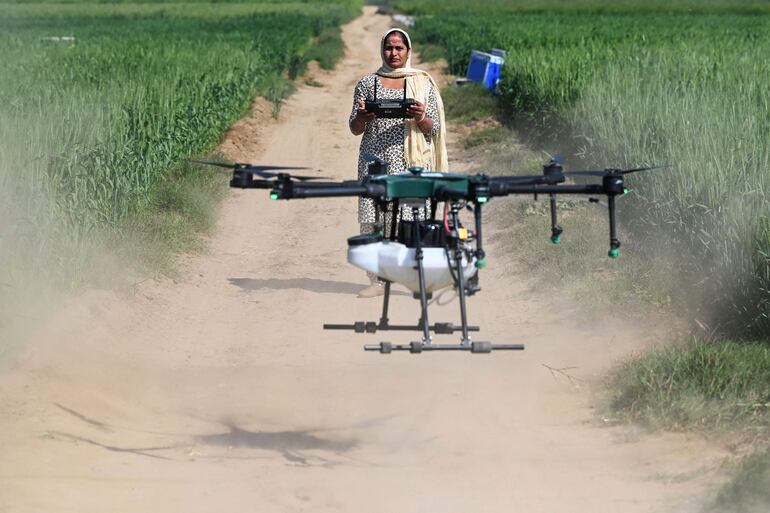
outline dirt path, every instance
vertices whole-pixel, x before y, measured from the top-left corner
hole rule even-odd
[[[225,205],[209,253],[186,261],[182,281],[144,284],[130,301],[99,290],[80,300],[45,331],[46,335],[19,358],[0,381],[0,512],[211,512],[215,511],[410,512],[608,512],[691,511],[721,456],[696,436],[641,436],[626,427],[600,427],[589,406],[588,383],[619,357],[653,340],[656,331],[603,318],[600,326],[570,321],[570,310],[556,313],[517,276],[504,275],[493,266],[482,278],[483,293],[469,300],[470,317],[482,326],[483,339],[528,344],[525,352],[473,356],[465,354],[381,355],[363,352],[361,345],[382,337],[321,331],[321,323],[377,319],[380,302],[354,298],[366,283],[363,273],[345,264],[346,237],[356,232],[354,199],[270,202],[263,191],[236,191]],[[308,165],[338,179],[354,177],[358,140],[349,134],[346,123],[354,80],[379,66],[375,48],[390,19],[369,11],[344,29],[349,54],[334,72],[314,75],[322,87],[304,86],[285,105],[278,121],[261,124],[244,120],[231,133],[224,148],[233,159],[264,163]],[[392,320],[416,321],[417,303],[406,295],[396,297]],[[434,310],[434,320],[456,321],[455,303]],[[574,383],[544,367],[571,368]],[[490,261],[499,257],[491,247]]]

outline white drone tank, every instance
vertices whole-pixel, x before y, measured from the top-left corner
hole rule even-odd
[[[371,272],[384,279],[404,285],[413,292],[418,293],[420,289],[415,254],[415,248],[410,248],[401,243],[385,240],[363,244],[349,245],[348,254],[348,262],[366,271]],[[427,247],[423,249],[423,263],[425,279],[426,292],[431,292],[455,284],[449,266],[450,261],[454,269],[455,263],[455,258],[450,250],[449,262],[445,248]],[[464,253],[462,259],[463,274],[465,279],[472,277],[477,271],[475,266],[476,260],[475,256],[469,259]]]

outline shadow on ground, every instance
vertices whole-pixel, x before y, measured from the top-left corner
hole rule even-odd
[[[308,459],[302,451],[315,450],[320,450],[339,455],[356,447],[358,442],[353,439],[337,440],[320,437],[307,430],[271,432],[261,431],[249,431],[230,424],[230,432],[198,436],[197,441],[203,444],[230,448],[237,447],[275,451],[280,454],[289,462],[303,464],[308,464]],[[327,459],[316,456],[312,459],[318,459],[326,463],[331,463]]]
[[[185,436],[191,438],[194,444],[182,443],[161,445],[123,446],[105,443],[80,435],[56,431],[48,431],[48,436],[54,439],[64,440],[96,446],[112,452],[129,453],[136,455],[160,459],[175,459],[157,452],[173,449],[188,449],[196,444],[220,447],[229,449],[238,448],[257,449],[273,451],[281,455],[288,462],[306,465],[312,460],[328,466],[332,461],[318,455],[312,457],[306,456],[305,451],[324,451],[332,454],[341,455],[357,447],[359,441],[354,438],[333,439],[319,436],[316,430],[250,431],[226,422],[227,431],[218,433],[198,435],[184,435],[180,433],[164,433],[162,438]],[[55,402],[58,408],[91,426],[109,432],[131,431],[157,435],[162,433],[114,426],[107,423],[90,417]]]

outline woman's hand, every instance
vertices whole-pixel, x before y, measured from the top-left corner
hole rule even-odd
[[[423,120],[426,115],[426,105],[416,100],[416,102],[408,107],[407,108],[407,114],[411,117],[415,119],[418,123]]]
[[[429,134],[433,127],[433,120],[427,116],[426,109],[426,105],[421,102],[417,101],[408,107],[407,108],[407,114],[414,119],[421,131],[425,134]]]
[[[358,107],[357,110],[357,119],[361,119],[365,123],[375,118],[375,113],[366,111],[365,103],[363,99],[358,99],[356,103]]]
[[[359,135],[364,132],[367,123],[375,118],[375,113],[366,111],[364,99],[356,99],[357,110],[356,115],[351,124],[351,130],[355,135]]]

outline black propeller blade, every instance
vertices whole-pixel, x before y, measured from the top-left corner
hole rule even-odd
[[[669,165],[662,165],[658,166],[648,166],[622,170],[618,169],[593,170],[565,172],[564,176],[597,176],[601,177],[608,176],[615,176],[628,174],[636,172],[665,168],[670,167]]]
[[[190,162],[201,164],[208,165],[230,169],[234,171],[242,171],[252,173],[265,178],[274,178],[279,176],[279,173],[269,172],[272,170],[291,170],[308,169],[307,167],[289,166],[263,165],[256,165],[241,163],[237,163],[231,164],[218,162],[197,160],[191,159]],[[323,179],[325,177],[316,176],[294,175],[288,175],[290,178],[302,181]]]
[[[495,182],[516,185],[538,184],[547,181],[547,177],[544,175],[513,175],[509,176],[494,176],[490,177],[490,184]]]
[[[623,175],[635,172],[666,168],[671,167],[668,165],[659,165],[657,166],[651,166],[641,167],[617,171],[617,174],[621,174]]]

